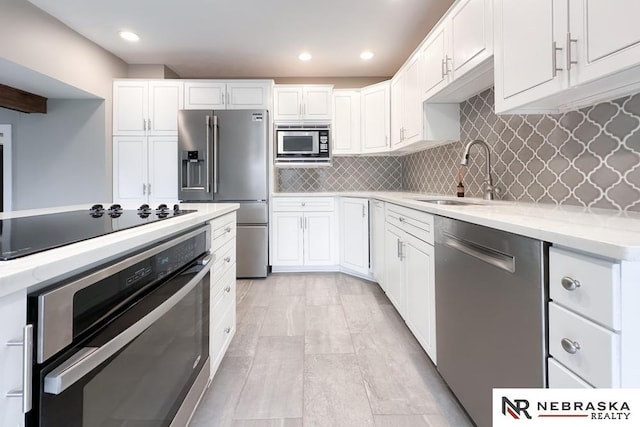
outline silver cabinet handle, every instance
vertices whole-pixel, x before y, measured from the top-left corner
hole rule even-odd
[[[225,262],[230,263],[231,259],[231,257],[226,257],[224,260]]]
[[[307,217],[304,217],[304,229],[307,229],[308,228],[308,224]]]
[[[225,94],[226,93],[222,92],[222,105],[225,105]]]
[[[365,211],[365,207],[366,206],[362,205],[362,217],[364,218],[366,215]]]
[[[397,258],[401,259],[401,243],[400,239],[397,239]]]
[[[444,78],[446,74],[445,71],[445,60],[444,57],[441,61],[441,78],[445,79]]]
[[[151,123],[152,125],[151,119],[148,119],[147,122],[148,122],[147,126],[147,130],[149,130],[150,132],[151,128]]]
[[[231,330],[231,329],[232,328],[228,327],[224,329],[224,332],[227,334],[229,334]]]
[[[231,227],[226,227],[225,230],[226,233],[230,233],[231,231]]]
[[[147,186],[147,194],[150,195],[151,193],[151,183],[148,183]]]
[[[180,302],[190,292],[197,286],[210,271],[212,263],[206,262],[207,266],[203,267],[186,285],[144,317],[127,329],[100,347],[86,347],[80,350],[47,375],[44,380],[44,393],[58,395],[92,371],[118,352],[141,334]],[[214,256],[210,254],[205,259],[210,259]]]
[[[227,293],[229,293],[231,289],[231,288],[232,287],[228,286],[223,290]]]
[[[298,217],[300,218],[300,227],[301,229],[305,228],[303,226],[303,218],[302,216]]]
[[[307,206],[306,205],[306,202],[302,202],[301,205],[303,207]]]
[[[143,195],[147,194],[146,193],[146,185],[144,182],[142,186],[143,188]]]
[[[399,222],[404,223],[406,220],[404,217],[399,217]]]
[[[567,62],[567,70],[570,71],[571,69],[572,64],[574,65],[578,64],[578,62],[572,60],[572,48],[571,43],[577,42],[577,39],[573,39],[571,38],[571,34],[569,31],[567,34],[566,48]]]
[[[557,52],[564,50],[561,48],[557,47],[557,43],[554,41],[552,44],[552,73],[553,77],[557,77],[557,72],[562,71],[563,71],[563,68],[558,68],[557,65]]]
[[[147,120],[145,119],[143,119],[143,130],[145,130],[146,132],[147,128]]]
[[[580,287],[581,285],[580,281],[579,281],[568,276],[566,276],[561,279],[561,284],[565,290],[569,291],[573,291]]]
[[[7,393],[6,397],[22,397],[22,410],[25,414],[32,409],[32,375],[33,353],[33,325],[29,324],[23,327],[23,334],[22,341],[13,341],[7,342],[7,346],[18,346],[22,347],[22,378],[23,386],[22,390],[12,390]]]
[[[562,348],[568,353],[571,354],[576,354],[581,348],[580,344],[576,341],[573,341],[567,338],[563,338],[561,341]]]

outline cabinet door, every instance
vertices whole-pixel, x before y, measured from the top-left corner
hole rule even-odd
[[[422,83],[423,99],[430,97],[438,92],[447,85],[449,80],[447,72],[450,66],[447,55],[447,49],[446,28],[444,21],[430,35],[421,51],[422,65]]]
[[[118,80],[113,82],[113,135],[116,136],[124,135],[129,136],[139,136],[146,135],[146,121],[148,117],[148,85],[147,81],[133,80],[122,81]]]
[[[495,67],[495,97],[496,111],[499,112],[525,105],[560,91],[568,87],[568,76],[565,59],[566,39],[568,19],[567,0],[529,0],[523,1],[495,0],[495,37],[494,41]]]
[[[375,200],[371,202],[372,207],[371,214],[371,261],[374,281],[377,281],[385,292],[387,291],[386,287],[386,283],[384,275],[385,269],[385,244],[384,246],[385,230],[384,205],[381,201]]]
[[[114,137],[113,147],[114,151],[113,159],[114,165],[114,202],[121,204],[124,208],[137,208],[141,204],[147,202],[147,186],[148,182],[147,159],[147,138],[142,136],[140,137]]]
[[[183,83],[180,81],[151,81],[149,85],[149,135],[160,136],[166,136],[177,135],[178,117],[178,111],[182,108],[184,103],[183,96]]]
[[[195,80],[193,81],[184,81],[184,109],[225,109],[225,100],[226,84],[223,82],[209,81],[204,80],[202,81]]]
[[[302,213],[294,212],[274,212],[272,215],[273,240],[272,245],[273,250],[271,264],[274,266],[291,266],[303,264],[303,220]]]
[[[341,198],[340,211],[341,218],[340,223],[341,231],[340,235],[341,241],[341,266],[362,274],[367,276],[369,272],[369,204],[368,199],[346,198]]]
[[[337,264],[336,249],[335,238],[336,240],[335,216],[334,212],[308,212],[303,214],[304,238],[304,265],[333,265]]]
[[[178,144],[177,137],[149,137],[148,144],[148,174],[149,180],[147,188],[148,198],[149,203],[154,207],[161,203],[170,205],[178,202]]]
[[[312,120],[331,120],[332,116],[331,112],[332,98],[332,87],[328,86],[323,86],[319,87],[313,86],[305,86],[303,89],[303,98],[304,102],[303,109],[303,119]]]
[[[389,82],[384,82],[369,87],[363,88],[361,92],[361,111],[362,127],[361,136],[363,153],[370,153],[385,152],[389,150],[390,115],[389,94]]]
[[[406,67],[403,74],[403,94],[402,98],[403,110],[403,143],[412,143],[422,139],[422,121],[423,110],[422,99],[420,89],[420,65],[419,56],[415,56],[412,60]]]
[[[18,390],[23,390],[24,385],[22,377],[23,367],[23,347],[18,345],[14,346],[7,346],[6,343],[11,342],[22,341],[23,329],[26,324],[26,314],[27,310],[26,291],[20,291],[0,298],[0,426],[24,426],[24,417],[21,397],[7,397],[7,393]]]
[[[406,288],[406,310],[405,321],[434,363],[436,363],[436,334],[435,299],[434,250],[433,246],[411,236],[406,236],[401,252],[404,265],[404,280]]]
[[[303,95],[303,91],[301,86],[274,86],[274,121],[299,120],[302,115]]]
[[[360,94],[358,91],[342,90],[337,90],[333,92],[333,108],[332,149],[332,154],[360,154]]]
[[[385,251],[385,256],[384,260],[385,266],[385,291],[387,296],[396,308],[400,314],[404,317],[403,296],[403,266],[400,254],[400,246],[402,241],[401,237],[402,233],[399,229],[386,223],[385,228],[385,235],[384,239]]]
[[[493,52],[492,4],[490,0],[467,0],[457,4],[455,9],[451,13],[449,22],[450,38],[451,65],[453,78],[457,79],[491,56]]]
[[[227,83],[227,109],[271,109],[271,82],[257,81],[255,82],[233,82]]]
[[[403,92],[404,74],[402,71],[392,79],[390,85],[390,131],[391,147],[392,149],[402,144],[403,140],[402,135],[403,129]]]
[[[571,51],[572,60],[579,62],[571,67],[571,86],[582,84],[596,79],[640,64],[640,27],[637,22],[640,15],[640,2],[636,0],[618,0],[614,2],[604,2],[600,0],[570,0],[570,29],[572,38],[576,40],[571,46]]]

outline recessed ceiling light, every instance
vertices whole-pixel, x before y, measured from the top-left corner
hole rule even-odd
[[[132,32],[128,31],[120,31],[119,33],[120,37],[128,41],[135,42],[139,41],[140,37],[136,34]]]
[[[363,60],[369,60],[373,58],[374,54],[370,51],[364,51],[360,54],[360,58]]]
[[[311,54],[307,52],[303,52],[297,57],[302,61],[308,61],[312,59],[312,55]]]

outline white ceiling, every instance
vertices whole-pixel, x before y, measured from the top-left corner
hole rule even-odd
[[[166,64],[183,78],[230,77],[248,78],[263,77],[360,77],[393,75],[454,0],[132,0],[28,0],[35,5],[130,64]],[[118,30],[132,30],[140,35],[141,40],[133,45],[119,38]],[[367,49],[373,51],[376,57],[366,62],[359,58],[360,52]],[[303,51],[310,51],[314,58],[305,64],[296,57]]]

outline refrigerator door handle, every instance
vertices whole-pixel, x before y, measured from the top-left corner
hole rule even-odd
[[[212,161],[209,150],[209,143],[211,139],[211,116],[206,115],[206,137],[205,135],[206,142],[205,146],[206,146],[206,192],[209,193],[210,191],[210,166],[209,162],[213,162]]]
[[[218,191],[218,169],[217,165],[218,157],[218,144],[219,134],[218,121],[218,117],[214,115],[213,118],[213,149],[214,153],[213,164],[214,173],[213,188],[213,192],[215,195]]]

